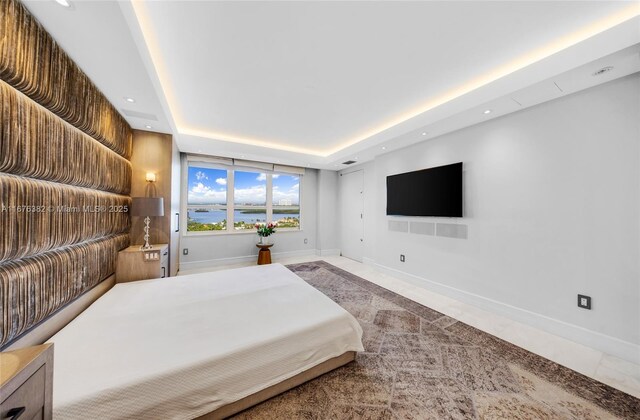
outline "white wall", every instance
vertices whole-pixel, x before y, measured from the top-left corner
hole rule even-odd
[[[246,233],[222,234],[186,235],[183,229],[180,243],[181,253],[183,248],[188,248],[189,254],[180,256],[180,270],[203,268],[215,265],[228,264],[243,261],[257,257],[258,250],[255,245],[258,238],[256,232]],[[308,168],[302,177],[301,206],[301,215],[302,231],[289,231],[279,230],[269,239],[275,244],[271,249],[273,257],[280,256],[310,253],[316,253],[317,229],[318,185],[318,171]],[[306,238],[308,243],[303,243]]]
[[[365,169],[365,260],[422,286],[513,318],[637,363],[640,358],[640,125],[640,76],[636,74],[394,152],[379,156],[374,162],[360,166]],[[464,161],[464,219],[422,218],[398,218],[402,220],[417,220],[464,224],[468,226],[467,240],[387,231],[387,221],[397,219],[385,215],[387,175],[452,163]],[[577,293],[592,296],[592,311],[577,308]],[[407,255],[405,264],[399,261],[400,253]]]
[[[339,228],[338,224],[339,214],[337,202],[338,196],[338,174],[336,171],[324,170],[319,170],[317,180],[318,207],[317,216],[317,248],[319,255],[339,255]]]

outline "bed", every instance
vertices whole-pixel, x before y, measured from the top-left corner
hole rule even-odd
[[[158,419],[223,418],[352,360],[356,352],[362,351],[362,328],[349,313],[280,264],[261,266],[120,284],[116,285],[48,341],[55,344],[53,419],[119,418]]]

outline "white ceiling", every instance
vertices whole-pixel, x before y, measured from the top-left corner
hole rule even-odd
[[[90,78],[127,120],[133,128],[147,130],[146,125],[151,125],[153,131],[170,133],[171,129],[148,73],[144,66],[118,3],[111,1],[70,1],[72,7],[67,9],[50,0],[23,0],[24,4],[36,18]],[[148,114],[144,117],[133,117],[126,115],[130,110],[136,113]],[[126,102],[125,97],[135,98],[135,103]]]
[[[25,1],[29,8],[121,112],[125,109],[155,115],[158,121],[126,116],[136,129],[150,123],[154,131],[173,132],[181,150],[335,169],[340,162],[357,156],[359,161],[478,122],[639,70],[637,50],[619,51],[640,43],[640,5],[636,2],[524,2],[234,2],[228,1],[74,2],[71,11],[52,1]],[[603,62],[593,62],[615,53],[604,62],[625,62],[608,74],[595,79],[585,72]],[[552,81],[563,75],[567,89],[559,90]],[[136,98],[134,105],[124,102],[125,95]],[[486,106],[495,110],[489,115],[481,114]]]

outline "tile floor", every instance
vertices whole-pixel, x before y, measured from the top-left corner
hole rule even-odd
[[[602,352],[551,334],[538,329],[486,311],[425,289],[379,272],[373,267],[339,256],[324,256],[309,255],[293,257],[273,257],[273,263],[292,264],[311,261],[322,260],[378,285],[458,320],[590,377],[636,397],[640,399],[640,366]],[[218,266],[203,269],[180,271],[179,275],[249,266],[256,263],[252,261],[232,265]]]

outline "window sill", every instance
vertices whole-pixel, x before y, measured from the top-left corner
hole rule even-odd
[[[253,230],[248,231],[201,231],[185,232],[181,233],[182,236],[187,237],[212,236],[222,236],[245,235],[252,235],[257,236],[257,232]],[[303,232],[303,229],[283,228],[279,228],[275,234],[294,233]]]

